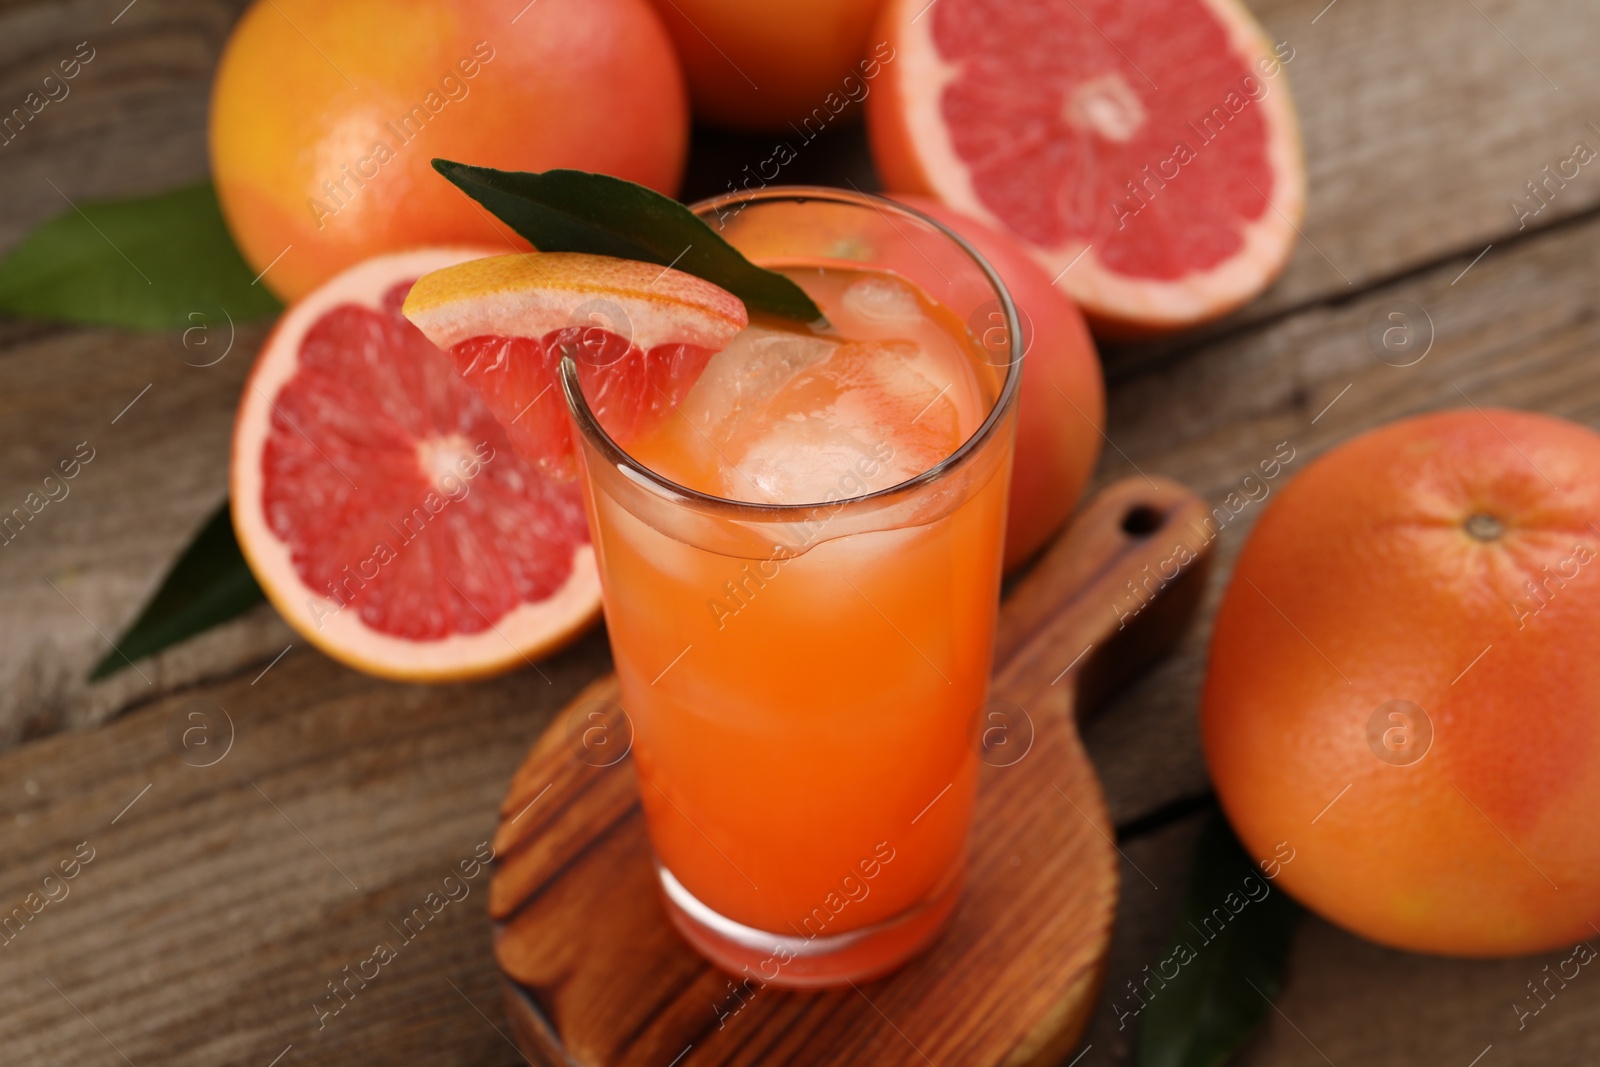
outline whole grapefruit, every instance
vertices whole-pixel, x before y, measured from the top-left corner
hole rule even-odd
[[[417,246],[467,243],[526,248],[433,170],[429,160],[440,156],[505,169],[578,168],[614,174],[670,194],[676,191],[686,153],[688,122],[686,90],[671,41],[647,0],[405,0],[396,4],[369,0],[258,0],[245,11],[224,50],[212,91],[210,126],[212,172],[227,222],[247,261],[279,296],[291,301],[368,256]]]
[[[1593,938],[1600,908],[1600,660],[1593,647],[1600,619],[1600,435],[1567,421],[1517,411],[1470,409],[1414,417],[1364,434],[1323,456],[1280,492],[1248,539],[1217,618],[1201,719],[1205,755],[1222,804],[1249,852],[1263,858],[1286,842],[1295,857],[1282,867],[1281,885],[1327,919],[1382,944],[1461,957],[1531,953]]]
[[[1074,302],[1051,284],[1048,276],[1009,235],[925,197],[905,196],[896,198],[930,215],[966,239],[999,273],[1018,309],[1026,346],[1019,402],[1016,444],[1003,565],[1008,572],[1032,557],[1061,528],[1082,495],[1100,452],[1105,410],[1103,377],[1098,355],[1083,318]]]
[[[868,36],[883,0],[654,0],[683,58],[696,118],[726,128],[751,132],[782,132],[809,140],[847,113],[870,93],[886,59],[892,62],[893,49],[884,42],[875,54]]]
[[[1004,558],[1007,573],[1028,560],[1060,529],[1083,493],[1099,455],[1105,411],[1103,378],[1097,352],[1078,307],[1007,234],[926,197],[905,194],[894,199],[935,219],[970,243],[1000,275],[1018,309],[1025,348]],[[762,211],[733,213],[724,222],[714,210],[710,219],[743,253],[757,262],[786,259],[797,244],[829,249],[828,258],[890,270],[921,284],[962,317],[986,350],[996,354],[1010,345],[993,291],[958,245],[931,230],[920,231],[884,214],[865,224],[855,211],[831,214],[808,205],[767,204]]]

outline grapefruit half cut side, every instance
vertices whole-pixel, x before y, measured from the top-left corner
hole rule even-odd
[[[1263,291],[1287,263],[1305,207],[1305,174],[1297,122],[1284,69],[1293,51],[1278,54],[1239,0],[1076,0],[1029,5],[1002,0],[890,0],[882,16],[882,34],[897,50],[878,89],[865,102],[873,157],[891,191],[931,195],[957,210],[1011,232],[1084,311],[1101,336],[1141,336],[1190,326],[1227,314]]]
[[[451,360],[400,315],[400,305],[418,276],[490,253],[473,248],[434,248],[376,257],[343,272],[290,308],[268,338],[243,393],[235,427],[231,471],[233,520],[241,549],[271,601],[295,630],[336,659],[369,673],[411,681],[450,681],[485,675],[528,664],[580,634],[600,613],[600,585],[578,484],[553,479],[519,456],[484,400],[458,377]]]
[[[557,374],[562,357],[573,357],[584,396],[603,429],[622,447],[639,438],[681,402],[712,357],[749,323],[744,303],[724,289],[695,276],[654,264],[584,253],[531,253],[494,256],[444,268],[420,278],[404,302],[403,313],[434,344],[451,354],[463,381],[476,390],[506,429],[519,454],[560,479],[574,478],[577,469],[571,423]]]

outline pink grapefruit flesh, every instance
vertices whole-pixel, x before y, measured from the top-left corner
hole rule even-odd
[[[1280,272],[1294,246],[1305,200],[1304,164],[1285,70],[1293,49],[1273,46],[1238,0],[1075,0],[1071,3],[1019,4],[1004,0],[889,0],[881,32],[898,50],[886,84],[866,102],[875,161],[892,191],[925,194],[1011,233],[1082,308],[1102,335],[1144,334],[1190,326],[1229,312],[1263,291]]]
[[[422,277],[404,302],[404,313],[435,345],[450,352],[462,379],[478,392],[505,428],[519,454],[559,478],[572,479],[576,470],[571,426],[557,371],[563,355],[574,358],[585,399],[604,429],[621,445],[642,436],[683,399],[711,357],[748,323],[743,302],[724,290],[695,276],[643,262],[577,253],[502,255],[449,267]]]
[[[334,657],[370,673],[416,681],[456,680],[520,666],[572,639],[598,616],[599,583],[578,485],[553,479],[519,456],[487,403],[458,377],[451,359],[401,316],[399,307],[418,276],[484,255],[483,249],[435,248],[373,258],[335,277],[291,308],[271,335],[246,386],[236,424],[232,465],[232,510],[239,543],[269,598],[296,630]]]

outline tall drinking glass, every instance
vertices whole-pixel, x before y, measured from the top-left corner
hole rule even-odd
[[[804,988],[862,980],[894,968],[937,936],[959,897],[977,780],[974,721],[987,698],[1022,352],[1015,310],[998,276],[972,248],[938,222],[888,200],[833,189],[776,187],[705,201],[694,210],[753,261],[788,274],[811,292],[832,324],[814,340],[756,333],[719,354],[653,444],[624,452],[596,421],[569,360],[561,381],[578,431],[586,497],[624,710],[633,724],[635,768],[665,906],[674,924],[701,953],[745,980]],[[791,390],[834,388],[818,407],[773,417],[761,398],[786,381]],[[673,480],[669,469],[691,451],[728,478],[722,494]],[[847,323],[864,324],[869,342],[850,348]],[[929,453],[928,435],[949,434],[950,448]],[[805,325],[765,323],[774,330],[806,331]],[[859,361],[835,373],[827,360]]]

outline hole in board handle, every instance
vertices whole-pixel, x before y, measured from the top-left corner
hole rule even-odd
[[[1125,515],[1121,523],[1122,530],[1132,537],[1141,538],[1152,534],[1162,526],[1164,518],[1163,514],[1150,505],[1141,504],[1130,509]]]

